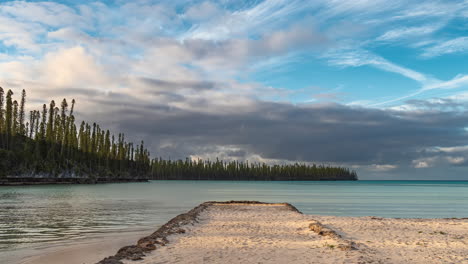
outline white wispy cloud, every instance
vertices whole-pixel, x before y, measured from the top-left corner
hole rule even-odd
[[[411,1],[413,2],[403,1],[404,8],[399,9],[392,17],[393,20],[406,20],[422,18],[428,18],[432,19],[439,18],[448,19],[446,18],[454,17],[460,15],[465,11],[468,6],[468,4],[464,1],[453,2],[449,1]]]
[[[378,41],[392,41],[401,40],[407,38],[416,38],[430,34],[442,28],[443,24],[439,24],[437,25],[429,25],[410,27],[403,27],[389,30],[382,35],[377,38]]]
[[[239,36],[245,37],[247,35],[258,34],[260,29],[263,30],[274,28],[280,24],[285,24],[284,18],[291,16],[306,9],[312,3],[294,0],[290,1],[282,0],[272,0],[270,1],[264,1],[248,9],[227,13],[214,19],[208,21],[204,23],[195,24],[189,31],[181,36],[180,39],[188,39],[186,38],[213,40],[221,40]]]
[[[13,47],[23,52],[38,52],[41,50],[39,45],[37,43],[37,37],[41,34],[47,32],[44,28],[39,25],[35,24],[20,22],[12,18],[0,15],[0,39],[2,44],[7,47]]]
[[[444,41],[442,41],[436,44],[425,49],[423,53],[422,52],[422,56],[427,58],[430,57],[435,57],[447,54],[460,53],[464,53],[468,52],[468,37],[464,36],[465,37],[459,37],[452,39]]]
[[[467,87],[468,89],[468,75],[464,75],[460,74],[461,75],[458,75],[452,79],[447,81],[438,81],[431,84],[425,85],[421,90],[421,91],[425,91],[437,89],[455,89],[461,87]]]
[[[60,27],[70,25],[84,27],[88,22],[73,9],[65,5],[53,2],[44,2],[30,3],[21,1],[5,2],[0,7],[0,13],[17,19],[24,22],[31,22],[54,27]]]
[[[322,16],[327,18],[336,16],[349,15],[355,16],[356,18],[369,17],[369,16],[381,13],[390,13],[393,11],[398,10],[401,5],[405,1],[397,0],[391,2],[383,0],[330,0],[324,2],[325,9],[321,15]]]
[[[429,91],[449,89],[468,88],[468,75],[459,75],[450,80],[443,81],[433,78],[428,78],[426,82],[421,82],[422,87],[417,90],[403,96],[398,97],[388,100],[372,103],[367,106],[379,106],[402,101],[406,99],[410,99],[411,98]]]
[[[368,65],[390,72],[396,73],[424,84],[432,79],[421,73],[402,66],[398,65],[387,60],[377,55],[372,53],[365,50],[356,48],[357,49],[352,49],[336,50],[328,53],[323,56],[328,60],[329,63],[339,66],[352,67],[357,67],[361,66]]]

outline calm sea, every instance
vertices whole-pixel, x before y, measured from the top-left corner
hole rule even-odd
[[[349,216],[373,216],[411,218],[435,218],[468,217],[468,182],[455,181],[451,182],[437,181],[368,181],[346,182],[272,182],[154,181],[147,183],[105,184],[97,185],[60,185],[9,187],[0,187],[0,259],[3,254],[29,246],[54,244],[98,234],[127,230],[154,229],[178,214],[182,213],[205,201],[216,200],[255,200],[267,202],[289,202],[306,214]]]

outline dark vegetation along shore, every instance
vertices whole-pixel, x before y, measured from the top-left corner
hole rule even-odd
[[[74,114],[75,100],[69,104],[65,98],[58,106],[53,100],[49,105],[44,104],[40,111],[29,111],[29,118],[25,117],[26,91],[22,91],[20,101],[14,100],[12,90],[4,91],[0,86],[0,185],[29,184],[123,182],[151,180],[308,180],[357,180],[356,173],[346,168],[318,165],[295,164],[289,165],[272,165],[234,161],[227,162],[219,160],[214,161],[189,159],[172,161],[159,158],[151,159],[150,152],[146,149],[143,141],[136,145],[127,141],[124,134],[113,135],[109,130],[102,129],[97,123],[90,124],[84,121],[77,126]]]

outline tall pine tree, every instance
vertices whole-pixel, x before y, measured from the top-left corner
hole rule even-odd
[[[6,104],[5,123],[6,145],[7,150],[11,148],[10,144],[12,131],[13,123],[13,103],[12,98],[13,92],[9,89],[6,96]]]
[[[27,132],[25,125],[25,110],[26,96],[26,92],[24,89],[22,90],[21,99],[19,113],[19,133],[24,136],[26,136]]]

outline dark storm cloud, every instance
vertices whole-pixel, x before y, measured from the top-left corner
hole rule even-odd
[[[445,147],[465,145],[468,140],[468,136],[464,128],[468,123],[466,112],[428,111],[400,111],[359,108],[340,105],[304,106],[296,106],[289,104],[258,102],[255,112],[233,114],[207,113],[193,112],[180,109],[168,109],[152,106],[152,110],[145,108],[133,109],[131,113],[144,118],[125,118],[126,113],[118,113],[120,129],[131,134],[141,135],[149,141],[154,154],[182,158],[189,155],[198,155],[204,152],[216,152],[216,146],[236,146],[243,151],[259,155],[264,158],[295,161],[332,162],[336,163],[369,165],[374,164],[410,164],[412,160],[432,155],[427,149],[435,147]],[[234,155],[226,152],[228,156]]]
[[[141,81],[150,86],[152,87],[150,88],[155,88],[171,90],[185,89],[202,90],[208,90],[212,89],[216,87],[216,83],[207,81],[172,81],[150,78],[140,78]]]

